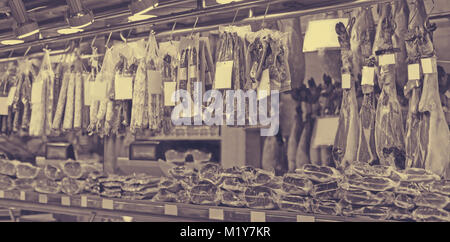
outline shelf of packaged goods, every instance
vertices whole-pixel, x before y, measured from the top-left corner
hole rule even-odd
[[[310,222],[314,221],[318,222],[322,221],[345,222],[379,222],[381,221],[368,218],[363,218],[310,214],[278,210],[267,210],[243,208],[235,208],[219,206],[211,206],[177,203],[154,202],[146,200],[128,200],[112,198],[105,198],[93,195],[81,195],[69,196],[61,194],[41,194],[34,192],[12,191],[3,191],[3,198],[0,198],[0,207],[11,208],[16,208],[26,210],[78,216],[91,216],[94,214],[99,217],[132,217],[134,221],[180,221],[184,222],[193,221],[217,221],[240,222],[255,222],[259,221],[274,222]]]

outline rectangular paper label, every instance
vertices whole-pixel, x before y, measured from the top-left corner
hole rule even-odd
[[[177,216],[178,215],[177,211],[177,207],[176,205],[166,204],[165,203],[164,210],[164,214],[167,215]]]
[[[95,84],[91,84],[91,98],[95,100],[102,100],[106,98],[106,89],[107,85],[106,81],[101,81],[103,82],[97,81],[93,83]]]
[[[9,106],[13,104],[13,102],[16,90],[16,86],[12,86],[14,87],[11,87],[9,92],[8,94],[8,98],[7,105]]]
[[[188,75],[187,71],[187,67],[183,68],[179,68],[179,73],[178,80],[187,80],[188,78],[187,73]]]
[[[345,89],[350,89],[351,87],[351,75],[347,73],[348,74],[342,74],[342,88]]]
[[[81,196],[81,207],[87,207],[87,203],[88,205],[87,201],[87,197],[85,196]]]
[[[231,84],[233,61],[223,61],[221,62],[217,62],[216,64],[216,68],[214,86],[215,89],[231,89]]]
[[[20,198],[19,199],[23,201],[27,200],[26,199],[26,193],[24,191],[20,191]]]
[[[210,208],[209,211],[209,217],[210,219],[219,220],[224,220],[224,213],[223,209]]]
[[[162,80],[161,71],[149,70],[147,71],[148,89],[150,94],[162,94]]]
[[[107,199],[103,199],[102,202],[102,208],[104,209],[108,209],[113,210],[114,208],[114,201],[112,200]]]
[[[395,54],[387,54],[383,55],[380,55],[379,58],[379,64],[380,66],[387,65],[392,65],[396,63],[395,60]]]
[[[362,81],[361,85],[374,85],[374,82],[375,68],[373,67],[364,66],[362,72]]]
[[[32,90],[31,99],[31,103],[41,103],[42,101],[43,87],[43,83],[44,82],[40,81],[32,84]]]
[[[70,197],[66,196],[62,196],[61,199],[61,205],[66,206],[70,206],[71,204],[71,202]]]
[[[262,72],[261,80],[258,88],[257,89],[258,100],[265,98],[270,95],[270,80],[269,71],[270,70],[266,69]]]
[[[43,194],[39,194],[39,195],[38,199],[39,203],[47,204],[48,203],[48,199],[47,195]]]
[[[266,222],[266,219],[265,212],[253,211],[251,211],[251,222]]]
[[[132,222],[133,221],[133,217],[127,216],[122,216],[123,221],[126,222]]]
[[[8,115],[8,106],[7,101],[8,103],[8,97],[0,97],[0,115]]]
[[[0,191],[0,198],[4,198],[4,196],[5,198],[4,191]]]
[[[172,96],[176,91],[176,82],[164,82],[164,105],[167,106],[175,106],[175,102],[172,101]]]
[[[418,64],[412,64],[408,65],[408,80],[420,80],[420,65]]]
[[[133,92],[133,78],[132,76],[128,76],[117,74],[116,74],[114,82],[115,86],[115,100],[128,100],[132,99]]]
[[[197,75],[197,66],[195,65],[190,65],[189,68],[189,78],[191,79],[199,77]]]
[[[436,58],[424,58],[422,59],[421,60],[423,73],[425,74],[429,74],[436,73],[437,71],[437,67]]]
[[[313,216],[307,216],[301,215],[297,215],[297,222],[315,222],[315,217]]]

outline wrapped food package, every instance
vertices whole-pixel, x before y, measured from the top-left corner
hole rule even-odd
[[[38,179],[35,181],[34,188],[36,192],[50,194],[56,194],[60,192],[61,190],[61,185],[57,182],[49,179],[43,178],[42,179]]]
[[[206,180],[202,180],[204,181],[201,181],[196,185],[190,189],[189,193],[190,199],[193,204],[204,205],[218,205],[220,201],[219,202],[219,197],[217,194],[217,187],[212,183]]]
[[[260,209],[274,209],[278,206],[275,200],[275,195],[271,189],[263,186],[249,186],[246,190],[244,194],[247,205],[247,207],[251,208]]]
[[[0,175],[0,190],[3,191],[7,191],[11,190],[15,188],[15,182],[12,178],[8,177],[10,176]]]
[[[313,187],[313,183],[311,181],[300,174],[290,173],[286,173],[283,177],[283,186],[282,184],[283,191],[289,194],[294,195],[301,195],[305,196],[309,194]]]
[[[412,216],[416,221],[432,221],[449,222],[450,220],[450,213],[444,210],[436,208],[428,207],[419,207],[413,211]]]
[[[244,197],[244,193],[242,192],[237,192],[228,190],[220,189],[218,193],[219,193],[220,200],[221,204],[228,206],[235,207],[245,207],[246,205],[246,203]]]
[[[62,170],[58,167],[50,164],[47,164],[44,169],[44,173],[47,178],[53,180],[61,180],[64,176],[64,174]]]
[[[17,190],[24,191],[30,191],[34,190],[35,180],[36,179],[24,178],[17,178],[19,179],[15,179],[15,187]]]
[[[308,213],[311,212],[311,199],[307,197],[295,195],[282,195],[280,199],[280,203],[279,205],[281,209],[284,209],[289,211],[300,212]]]
[[[71,195],[75,195],[80,193],[84,190],[85,186],[85,181],[73,179],[73,178],[66,177],[62,179],[61,184],[61,191],[66,194]]]
[[[21,179],[25,178],[29,179],[33,179],[37,177],[41,168],[33,166],[33,165],[26,163],[18,163],[16,166],[16,174],[17,178]]]
[[[11,176],[15,176],[16,174],[16,164],[20,162],[16,161],[13,161],[5,159],[0,159],[0,174]]]
[[[296,172],[302,174],[307,178],[313,181],[318,182],[320,183],[333,181],[338,179],[341,177],[341,173],[337,170],[331,167],[325,166],[321,166],[310,164],[305,164],[302,169],[297,169]]]

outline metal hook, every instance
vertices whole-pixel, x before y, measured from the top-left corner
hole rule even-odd
[[[261,25],[263,29],[265,28],[264,24],[265,26],[265,19],[269,9],[270,5],[270,1],[269,1],[266,7],[265,12],[263,18],[262,24]]]
[[[173,22],[175,23],[173,24],[170,36],[170,41],[174,40],[173,39],[173,35],[177,22]]]
[[[97,35],[95,35],[92,41],[90,46],[91,46],[92,49],[94,46],[95,40],[96,42]]]
[[[237,17],[238,11],[239,13],[239,7],[236,11],[232,21],[230,25],[230,26],[234,25],[235,21]]]
[[[106,48],[108,48],[108,45],[110,41],[111,35],[112,37],[112,33],[111,31],[108,37],[107,41],[105,45]]]
[[[194,30],[198,22],[199,17],[196,17],[196,19],[192,29],[190,37],[191,36],[192,38],[194,31]]]
[[[125,44],[127,43],[127,39],[123,36],[122,32],[120,30],[119,34],[122,40]]]
[[[25,52],[24,55],[24,57],[27,55],[31,48],[31,46],[29,46]]]

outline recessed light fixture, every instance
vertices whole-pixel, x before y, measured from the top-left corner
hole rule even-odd
[[[15,30],[17,37],[17,38],[21,39],[26,38],[35,34],[39,32],[39,28],[37,22],[33,21],[29,19],[24,5],[22,1],[23,0],[9,0],[8,3],[11,10],[12,17],[16,20],[17,24],[17,28]]]
[[[56,31],[60,34],[64,34],[64,35],[77,33],[85,31],[83,29],[77,28],[73,28],[69,27],[71,28],[65,28],[59,29]]]
[[[66,20],[71,27],[74,28],[80,28],[78,29],[84,28],[90,25],[94,22],[94,16],[92,11],[85,8],[83,5],[81,0],[66,0],[67,4],[68,4],[69,8],[66,18]]]
[[[2,40],[0,43],[3,45],[15,45],[24,43],[24,40],[18,39],[12,39],[8,40]]]
[[[132,0],[131,5],[130,3],[129,8],[131,11],[132,15],[140,15],[144,14],[149,11],[155,8],[159,5],[159,1],[157,0]]]
[[[142,14],[138,15],[133,15],[129,17],[128,16],[128,21],[131,22],[140,21],[148,19],[158,17],[155,15]]]

